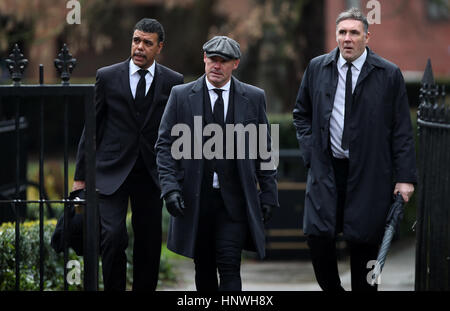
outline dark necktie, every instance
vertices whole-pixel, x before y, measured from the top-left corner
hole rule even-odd
[[[215,91],[218,96],[218,97],[215,102],[213,109],[213,113],[214,119],[216,123],[222,126],[224,126],[225,122],[224,121],[224,102],[222,96],[223,89],[212,89]]]
[[[352,64],[351,62],[347,62],[347,64],[348,68],[346,77],[345,98],[345,104],[344,125],[342,137],[341,146],[344,150],[348,150],[349,148],[349,135],[350,117],[352,102],[352,73],[351,68]]]
[[[148,72],[148,70],[140,69],[138,72],[141,76],[136,88],[135,101],[138,110],[140,110],[143,108],[144,104],[146,87],[146,81],[145,76]]]

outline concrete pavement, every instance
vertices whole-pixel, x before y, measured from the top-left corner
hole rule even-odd
[[[243,288],[244,291],[320,291],[320,287],[316,283],[311,262],[308,260],[274,261],[260,261],[247,259],[242,262],[241,272]],[[415,240],[411,238],[404,238],[394,242],[388,254],[384,268],[381,277],[381,282],[379,286],[379,291],[414,291],[415,259]],[[173,261],[175,271],[179,276],[179,280],[176,285],[168,287],[159,288],[158,290],[171,291],[195,291],[194,274],[194,266],[192,260],[177,260]],[[338,263],[342,285],[347,290],[351,290],[350,279],[350,272],[349,259],[345,258]]]

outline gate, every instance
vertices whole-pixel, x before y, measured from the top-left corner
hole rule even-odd
[[[39,85],[23,85],[21,81],[28,62],[25,58],[16,44],[12,52],[6,62],[13,84],[8,86],[0,85],[0,108],[3,101],[14,105],[14,119],[7,121],[11,135],[11,147],[5,146],[7,152],[13,152],[15,161],[13,167],[3,167],[4,163],[1,163],[2,178],[1,182],[3,183],[4,172],[10,172],[12,184],[1,185],[0,210],[9,209],[13,212],[15,224],[15,289],[20,290],[20,251],[21,238],[19,225],[23,218],[24,210],[28,204],[39,203],[39,230],[40,234],[39,253],[39,271],[40,281],[39,288],[43,291],[44,277],[44,204],[60,203],[64,204],[64,229],[67,233],[68,219],[68,206],[74,202],[69,200],[68,177],[68,155],[69,115],[68,111],[69,99],[74,96],[82,98],[85,112],[85,130],[86,140],[85,144],[86,160],[86,200],[76,202],[84,205],[83,239],[84,263],[84,290],[98,290],[98,244],[99,237],[98,210],[95,185],[95,108],[93,103],[94,85],[70,85],[69,80],[76,63],[65,43],[55,62],[55,66],[60,75],[62,81],[61,85],[44,85],[44,67],[40,65],[40,71]],[[63,123],[64,127],[63,138],[64,166],[64,197],[58,200],[49,200],[46,195],[44,189],[44,105],[52,98],[56,98],[63,106]],[[26,126],[26,121],[21,116],[21,105],[26,99],[31,97],[39,99],[35,104],[39,106],[40,111],[39,120],[39,182],[37,186],[39,190],[39,200],[27,200],[24,191],[28,183],[26,179],[26,153],[24,146],[23,130]],[[67,277],[67,268],[68,254],[67,239],[65,239],[64,256],[64,289],[68,290]]]
[[[417,208],[416,259],[415,290],[450,290],[450,149],[450,106],[444,86],[435,85],[430,60],[428,62],[422,82],[418,112],[419,154],[418,168],[419,172],[419,179],[418,188],[419,200]]]

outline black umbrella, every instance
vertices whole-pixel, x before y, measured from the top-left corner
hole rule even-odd
[[[403,217],[403,207],[404,201],[399,191],[395,197],[395,201],[391,206],[387,217],[386,222],[385,232],[383,238],[382,243],[379,250],[377,258],[376,263],[372,277],[371,285],[375,286],[376,283],[381,274],[386,258],[388,252],[393,238],[399,224]]]

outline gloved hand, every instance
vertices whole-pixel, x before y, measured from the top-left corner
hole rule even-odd
[[[262,209],[263,219],[264,224],[267,224],[270,219],[271,219],[272,215],[272,206],[267,204],[262,204],[261,209]]]
[[[164,198],[166,207],[168,211],[173,217],[184,216],[184,202],[181,194],[180,191],[175,190],[167,194]]]

